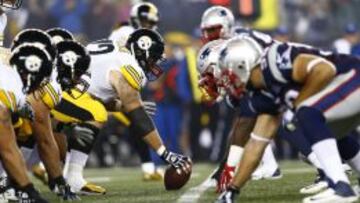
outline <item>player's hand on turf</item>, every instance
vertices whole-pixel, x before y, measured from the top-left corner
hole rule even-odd
[[[143,101],[143,105],[145,110],[150,116],[154,116],[155,115],[157,110],[156,103],[151,101]]]
[[[228,166],[226,163],[225,165],[222,172],[220,176],[220,180],[217,185],[217,192],[220,193],[226,190],[228,187],[230,183],[234,176],[235,172],[235,167]]]
[[[165,150],[161,157],[163,160],[172,166],[177,169],[177,171],[179,174],[183,172],[188,173],[192,172],[191,171],[191,160],[189,157],[183,156],[183,155],[171,152],[172,151]]]
[[[239,190],[233,187],[228,187],[228,189],[221,193],[219,197],[218,198],[215,203],[234,203],[236,199],[236,197],[239,193]]]
[[[54,192],[64,200],[69,201],[76,200],[80,200],[80,199],[71,189],[70,185],[68,185],[62,176],[52,180],[49,180],[49,185],[50,189]]]

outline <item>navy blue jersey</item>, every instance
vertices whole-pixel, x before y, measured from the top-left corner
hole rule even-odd
[[[275,43],[267,49],[265,54],[261,60],[261,67],[264,77],[266,85],[269,91],[273,94],[280,98],[286,99],[286,95],[289,91],[294,90],[299,90],[301,86],[294,81],[293,82],[292,75],[293,63],[297,56],[301,54],[309,54],[318,56],[324,58],[333,63],[336,68],[338,74],[342,74],[347,72],[354,68],[360,67],[360,60],[357,58],[349,55],[341,54],[336,54],[332,52],[319,50],[310,46],[300,44],[290,43]]]
[[[272,44],[274,43],[274,42],[273,38],[269,35],[264,33],[249,29],[240,27],[234,29],[234,36],[245,36],[249,37],[253,39],[264,49],[268,47]]]

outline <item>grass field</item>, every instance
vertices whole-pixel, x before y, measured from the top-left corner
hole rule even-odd
[[[87,169],[85,174],[88,179],[105,187],[109,190],[105,196],[82,196],[81,202],[98,203],[103,203],[107,202],[116,203],[124,202],[129,203],[188,203],[192,202],[205,203],[214,202],[216,195],[213,187],[207,190],[201,195],[197,195],[202,188],[198,186],[203,182],[213,169],[215,165],[201,164],[195,164],[192,177],[189,183],[182,189],[178,191],[170,192],[165,191],[162,182],[143,182],[141,179],[141,173],[140,168],[122,168],[100,169]],[[297,192],[301,187],[312,182],[315,174],[312,168],[300,162],[282,162],[281,167],[283,174],[283,178],[279,180],[267,180],[253,181],[246,186],[237,202],[248,203],[292,203],[301,202],[302,196]],[[46,198],[52,202],[62,202],[52,194],[40,183],[35,181],[37,186],[40,188]],[[187,194],[184,201],[184,193]],[[181,201],[178,199],[182,197]],[[199,198],[194,200],[198,196]]]

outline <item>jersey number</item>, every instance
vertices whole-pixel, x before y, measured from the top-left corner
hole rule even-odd
[[[90,44],[90,46],[88,46],[88,50],[91,55],[98,55],[103,54],[110,53],[114,51],[115,47],[112,42],[111,40],[102,40]]]

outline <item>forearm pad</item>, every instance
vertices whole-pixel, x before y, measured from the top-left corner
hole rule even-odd
[[[152,120],[146,112],[144,108],[142,106],[133,110],[127,114],[129,119],[130,119],[131,123],[130,127],[132,132],[137,136],[143,137],[145,136],[154,130],[156,129]]]

